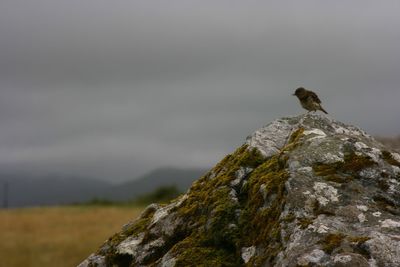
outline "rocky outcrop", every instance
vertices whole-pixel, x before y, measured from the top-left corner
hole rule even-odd
[[[80,266],[158,266],[162,267],[185,266],[386,266],[400,266],[400,155],[386,150],[380,143],[358,128],[319,115],[304,115],[300,116],[278,119],[257,131],[246,139],[245,144],[226,157],[203,177],[194,183],[188,192],[168,205],[151,204],[136,220],[125,225],[122,230],[104,243],[99,250],[87,258]]]

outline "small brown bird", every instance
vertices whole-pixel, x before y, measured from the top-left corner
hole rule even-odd
[[[320,110],[325,113],[328,114],[322,107],[321,105],[321,101],[318,97],[317,94],[311,91],[307,90],[302,87],[296,89],[295,93],[293,95],[297,96],[299,100],[302,107],[310,112]]]

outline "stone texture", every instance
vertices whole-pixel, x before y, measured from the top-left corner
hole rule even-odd
[[[373,138],[359,128],[336,121],[328,117],[310,114],[295,117],[281,118],[258,130],[248,137],[244,145],[226,157],[207,174],[194,183],[186,194],[167,205],[154,204],[148,207],[138,219],[124,226],[122,230],[104,243],[98,250],[81,263],[79,267],[92,266],[261,266],[400,266],[400,155],[389,151]]]

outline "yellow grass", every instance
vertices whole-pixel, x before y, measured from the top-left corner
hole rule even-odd
[[[118,206],[72,206],[70,207],[53,207],[6,210],[0,210],[0,267],[11,267],[18,266],[31,267],[56,266],[60,267],[65,266],[76,266],[92,252],[96,251],[99,246],[109,237],[114,233],[120,230],[123,224],[137,217],[142,208]]]

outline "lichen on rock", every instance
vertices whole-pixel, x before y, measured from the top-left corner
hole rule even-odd
[[[187,193],[166,205],[152,204],[136,220],[125,225],[121,231],[108,239],[98,250],[82,262],[80,266],[155,266],[171,267],[190,266],[400,266],[400,194],[399,155],[390,151],[359,128],[339,122],[324,116],[308,114],[295,117],[281,118],[258,130],[248,137],[245,143],[192,185]]]

